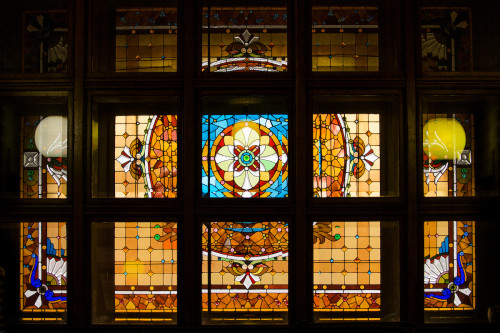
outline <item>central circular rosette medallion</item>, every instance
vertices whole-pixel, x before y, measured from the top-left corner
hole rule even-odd
[[[248,150],[243,151],[245,152],[240,153],[240,163],[245,166],[247,167],[248,166],[253,165],[254,161],[256,161],[255,158],[254,154],[250,151]]]
[[[268,128],[251,121],[242,121],[224,129],[214,141],[211,151],[211,164],[217,181],[237,196],[244,197],[250,197],[263,196],[263,192],[273,184],[279,176],[287,170],[287,149],[281,143],[277,136]]]

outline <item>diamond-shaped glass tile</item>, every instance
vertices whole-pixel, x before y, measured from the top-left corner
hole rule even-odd
[[[134,262],[137,264],[139,264],[141,262],[139,258],[137,258]]]
[[[369,138],[372,134],[369,130],[366,132],[366,134]]]
[[[270,273],[273,277],[276,273],[276,272],[273,268],[273,271],[272,269]]]
[[[147,274],[150,276],[151,276],[155,273],[150,270]]]
[[[39,153],[37,152],[25,152],[24,155],[24,167],[38,167]]]
[[[469,150],[465,149],[460,156],[459,160],[457,161],[457,165],[471,165],[472,162],[471,157],[471,150]]]
[[[372,248],[369,244],[366,249],[367,251],[371,251],[372,249]]]
[[[224,269],[223,271],[222,269],[219,273],[223,276],[225,273]]]
[[[345,252],[348,248],[344,245],[341,249]]]
[[[125,252],[127,252],[129,249],[126,247],[125,246],[122,250]]]
[[[149,252],[151,253],[154,249],[150,246],[148,249]]]
[[[359,257],[356,257],[354,260],[354,262],[359,263],[361,260],[360,261]]]
[[[341,273],[345,276],[348,272],[344,269]]]
[[[370,178],[366,180],[366,183],[369,185],[371,185],[372,181]]]
[[[125,186],[127,186],[129,183],[126,179],[122,184]]]
[[[124,132],[122,136],[126,139],[129,135],[126,131],[125,134]]]

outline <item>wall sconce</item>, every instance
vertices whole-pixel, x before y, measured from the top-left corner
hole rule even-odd
[[[35,141],[37,148],[44,157],[53,157],[57,158],[62,157],[67,157],[67,118],[62,116],[49,116],[41,120],[35,131]]]

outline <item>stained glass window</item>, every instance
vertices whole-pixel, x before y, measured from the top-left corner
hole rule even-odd
[[[265,72],[281,72],[287,70],[287,30],[288,16],[286,7],[261,7],[257,6],[247,7],[243,6],[229,7],[204,7],[202,14],[202,70],[214,72],[254,71]]]
[[[380,317],[381,301],[381,241],[380,222],[374,221],[364,222],[313,222],[313,258],[314,308],[316,320],[332,320],[332,318],[339,320],[376,320]],[[353,316],[352,312],[356,312]]]
[[[425,221],[424,226],[424,298],[425,310],[471,310],[475,308],[475,221]]]
[[[356,7],[334,6],[315,6],[312,10],[312,70],[320,72],[345,71],[379,71],[379,56],[378,11],[377,7]]]
[[[177,197],[177,163],[178,159],[177,140],[177,115],[128,115],[115,117],[115,197],[126,197],[173,198]]]
[[[422,66],[424,72],[441,72],[472,71],[472,35],[470,9],[463,7],[451,8],[440,7],[442,8],[423,7],[421,10],[421,31],[422,53]]]
[[[23,43],[24,60],[23,65],[23,73],[68,73],[68,14],[66,10],[53,10],[44,12],[34,11],[24,12],[24,27],[25,31]]]
[[[267,198],[282,198],[288,196],[288,116],[284,114],[250,114],[212,115],[202,116],[202,192],[203,196],[216,198],[231,197],[250,198],[254,197]]]
[[[22,222],[21,227],[20,289],[22,320],[31,321],[62,321],[67,308],[67,235],[65,222]]]
[[[424,114],[423,143],[424,152],[423,157],[424,195],[428,197],[444,197],[475,196],[474,157],[474,124],[472,114]]]
[[[20,192],[21,198],[66,198],[67,192],[68,169],[67,148],[67,118],[60,116],[25,116],[21,117],[21,152],[20,156],[21,162],[21,173]]]
[[[257,321],[271,323],[286,324],[289,301],[288,292],[288,224],[284,222],[211,222],[203,225],[202,230],[202,300],[203,318],[206,323],[224,324],[244,321],[248,322]]]
[[[381,195],[380,180],[380,123],[378,114],[313,114],[313,192],[315,197],[364,197]]]
[[[138,8],[116,9],[116,72],[177,72],[177,8]]]
[[[162,313],[161,317],[156,316],[150,319],[155,321],[162,320],[171,321],[176,319],[175,314],[177,310],[177,223],[173,222],[116,222],[115,228],[115,308],[117,321],[123,320],[128,321],[149,318],[142,315],[146,314]]]

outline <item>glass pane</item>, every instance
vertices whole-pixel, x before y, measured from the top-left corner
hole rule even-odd
[[[67,307],[67,236],[66,222],[23,222],[20,229],[21,235],[20,284],[22,320],[29,321],[64,321]]]
[[[66,97],[29,97],[6,97],[0,98],[0,128],[3,134],[0,138],[0,143],[4,150],[4,157],[6,162],[2,165],[0,188],[3,197],[31,199],[63,199],[67,197],[68,173],[68,125]]]
[[[288,134],[288,98],[284,96],[226,96],[222,99],[218,97],[203,97],[202,134],[201,138],[202,158],[201,182],[202,196],[206,198],[283,198],[288,197],[288,153],[289,149]]]
[[[500,28],[500,24],[497,19],[500,8],[498,1],[479,0],[469,3],[463,3],[464,6],[449,6],[449,2],[442,7],[434,1],[424,0],[420,11],[422,60],[422,70],[425,75],[435,75],[439,73],[460,73],[464,75],[473,72],[500,72],[500,60],[498,56],[498,48],[500,40],[495,32]]]
[[[21,145],[22,149],[21,156],[21,189],[20,187],[21,198],[66,198],[67,190],[68,169],[67,148],[67,118],[63,116],[50,116],[46,117],[37,115],[38,116],[21,116]]]
[[[254,71],[263,72],[281,72],[287,70],[287,28],[288,18],[286,6],[280,1],[283,6],[270,7],[266,6],[222,6],[204,7],[202,14],[202,71],[219,72],[249,72]]]
[[[203,225],[202,232],[202,294],[203,322],[210,324],[231,324],[247,322],[252,322],[266,324],[286,324],[288,308],[288,224],[284,222],[211,222]]]
[[[421,11],[422,47],[422,63],[424,72],[443,71],[451,72],[460,71],[472,71],[472,40],[471,17],[470,8],[429,8],[423,7]]]
[[[167,96],[157,97],[151,96],[146,98],[126,97],[100,97],[93,100],[92,155],[92,197],[137,198],[178,198],[178,118],[176,114],[178,109],[177,98],[173,96]]]
[[[23,73],[66,73],[68,70],[68,13],[64,10],[59,11],[31,12],[24,12],[25,27],[24,50],[24,60]]]
[[[399,158],[397,102],[392,97],[376,96],[315,96],[313,104],[312,127],[312,161],[313,170],[312,184],[313,196],[317,198],[348,197],[368,197],[397,196],[399,192]]]
[[[228,197],[250,198],[254,197],[267,198],[282,198],[288,196],[288,116],[284,114],[252,114],[236,115],[203,115],[202,120],[202,196],[217,198]]]
[[[128,115],[128,116],[115,116],[115,197],[177,198],[177,115]]]
[[[3,0],[2,5],[2,11],[0,17],[5,27],[11,27],[7,29],[3,29],[0,33],[0,73],[9,73],[43,74],[48,73],[68,73],[68,58],[71,48],[69,40],[68,1],[52,0],[46,0],[40,6],[40,2],[28,1]]]
[[[312,11],[312,70],[319,72],[348,71],[379,71],[379,40],[378,11],[377,7],[360,7],[330,6],[313,6]]]
[[[370,312],[379,312],[381,305],[381,255],[380,222],[373,221],[369,222],[313,222],[314,290],[314,312],[341,312],[358,311],[363,313],[350,318],[360,320],[374,320],[380,318],[380,314]]]
[[[424,114],[423,140],[424,156],[424,195],[430,197],[442,197],[475,196],[475,175],[474,164],[475,152],[474,123],[472,114]]]
[[[104,223],[93,223],[93,256],[95,260],[93,267],[93,280],[96,287],[93,291],[93,320],[97,323],[120,323],[124,322],[133,323],[154,323],[161,322],[169,324],[176,324],[177,300],[177,222],[126,222]]]
[[[380,196],[380,125],[379,114],[313,114],[313,192],[315,197],[345,197]]]
[[[344,320],[367,321],[375,320],[390,321],[399,321],[399,261],[398,223],[394,221],[360,221],[354,222],[332,221],[314,221],[313,226],[313,283],[314,321],[321,322]]]
[[[163,7],[161,8],[152,8],[116,9],[116,55],[115,59],[116,65],[116,72],[177,72],[177,8],[172,8]]]
[[[455,311],[460,310],[474,310],[476,301],[475,296],[475,225],[475,221],[425,221],[424,226],[424,298],[425,310]],[[434,315],[426,314],[428,319]]]

